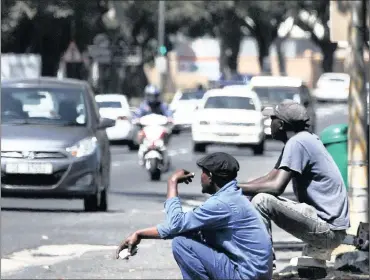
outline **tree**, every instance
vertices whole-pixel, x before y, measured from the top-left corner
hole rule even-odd
[[[94,1],[52,0],[48,1],[34,0],[28,1],[2,1],[2,39],[2,52],[27,53],[39,53],[42,57],[42,75],[47,76],[55,76],[57,72],[61,56],[66,49],[70,41],[74,39],[80,50],[84,50],[98,29],[103,27],[99,22],[101,14],[105,12],[104,1]]]
[[[255,38],[258,48],[260,68],[262,72],[270,72],[268,64],[266,61],[269,56],[271,46],[278,39],[280,44],[286,37],[293,26],[292,15],[295,6],[293,1],[237,1],[236,9],[241,17],[244,19],[243,27],[248,29],[251,35]],[[283,64],[283,59],[280,59],[280,72],[285,72]],[[286,29],[283,35],[279,36],[279,31],[283,27]],[[282,55],[278,48],[278,55]]]
[[[322,70],[325,72],[332,72],[333,68],[334,58],[334,54],[337,48],[337,43],[331,42],[330,37],[330,29],[328,24],[329,20],[330,10],[329,12],[330,4],[330,0],[323,0],[321,1],[298,1],[298,6],[300,10],[295,19],[296,23],[301,29],[310,33],[310,37],[313,42],[321,49],[323,57],[322,64]]]
[[[116,13],[116,17],[119,24],[121,33],[126,40],[128,46],[138,46],[142,49],[143,59],[140,65],[126,67],[126,77],[123,83],[123,91],[130,96],[138,96],[142,95],[143,90],[148,82],[144,72],[144,63],[152,63],[158,52],[158,40],[157,36],[158,14],[158,1],[111,1]],[[202,1],[166,1],[166,30],[165,43],[167,51],[171,51],[173,47],[172,36],[180,32],[185,34],[202,35],[195,30],[200,26],[198,24],[203,16],[204,7]]]

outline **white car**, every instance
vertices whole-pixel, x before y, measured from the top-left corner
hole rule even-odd
[[[173,120],[174,126],[172,132],[176,134],[183,130],[190,129],[193,119],[194,112],[203,96],[204,96],[204,92],[200,91],[196,89],[190,90],[182,90],[184,91],[179,90],[175,95],[170,105],[170,109],[173,113]]]
[[[320,76],[316,88],[314,92],[314,95],[317,100],[328,101],[348,101],[350,82],[350,76],[345,73],[325,73]]]
[[[107,136],[110,141],[122,141],[127,144],[130,150],[137,150],[138,146],[135,135],[135,127],[131,121],[132,115],[126,96],[119,94],[101,94],[95,96],[96,101],[99,107],[99,112],[101,117],[108,118],[115,120],[116,122],[115,126],[106,129]]]
[[[207,145],[214,144],[224,144],[251,147],[255,155],[259,154],[263,154],[265,139],[264,135],[263,116],[261,111],[262,107],[261,103],[256,93],[242,86],[231,89],[213,89],[206,92],[196,112],[192,126],[193,152],[205,152]]]
[[[285,99],[292,99],[301,104],[305,107],[310,118],[310,131],[315,133],[316,123],[315,102],[311,92],[302,79],[293,77],[267,76],[257,76],[252,78],[248,86],[257,94],[262,103],[262,107],[274,107]],[[271,118],[265,118],[264,125],[264,131],[267,138],[271,138]]]

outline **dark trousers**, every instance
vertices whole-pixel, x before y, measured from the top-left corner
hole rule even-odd
[[[236,279],[241,279],[239,272],[237,268],[224,253],[219,252],[205,244],[188,237],[182,236],[178,236],[173,239],[172,244],[173,255],[182,273],[183,279]]]

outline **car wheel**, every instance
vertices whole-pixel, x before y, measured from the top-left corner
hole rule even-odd
[[[107,189],[105,189],[101,192],[100,197],[100,202],[98,208],[99,211],[106,212],[108,209],[108,198]]]
[[[99,202],[99,195],[97,194],[93,194],[95,195],[89,195],[88,197],[84,198],[84,208],[85,212],[96,212],[98,210]]]
[[[128,143],[128,147],[130,151],[137,151],[139,149],[139,145],[135,143],[133,142],[135,141],[131,141]]]
[[[265,142],[264,139],[261,143],[253,147],[253,151],[254,155],[263,155],[264,151],[264,146]]]
[[[173,129],[172,132],[173,135],[180,135],[181,131],[180,129]]]
[[[198,153],[205,153],[206,151],[206,144],[198,143],[194,143],[193,146],[193,152]]]

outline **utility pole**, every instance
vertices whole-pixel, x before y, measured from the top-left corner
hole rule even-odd
[[[157,49],[158,57],[162,63],[163,64],[165,64],[166,58],[165,52],[161,51],[164,46],[165,40],[165,1],[163,0],[159,0],[161,1],[158,1],[158,35],[158,47]],[[165,71],[167,69],[156,69],[159,70],[159,84],[161,92],[163,93],[165,88],[165,80],[166,76]]]
[[[348,141],[348,170],[351,226],[350,233],[355,235],[360,222],[368,222],[368,171],[368,139],[366,84],[366,65],[364,59],[365,38],[366,22],[365,8],[366,0],[357,0],[351,2],[351,20],[349,30],[348,40],[350,48],[349,67],[348,72],[351,78],[349,97],[349,118]]]

